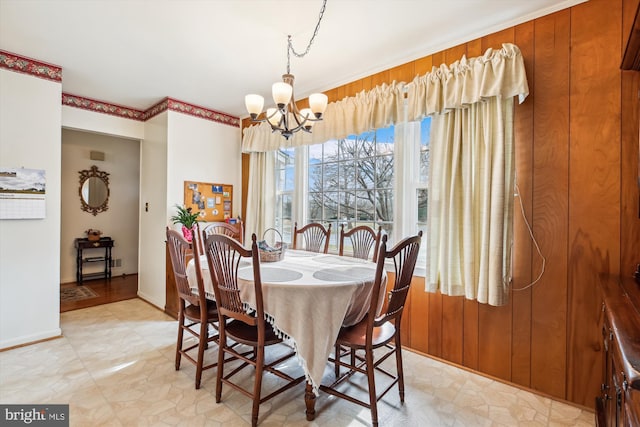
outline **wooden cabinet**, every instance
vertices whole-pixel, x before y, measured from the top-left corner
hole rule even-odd
[[[602,309],[603,375],[600,395],[596,399],[596,419],[598,427],[609,426],[640,426],[640,285],[631,278],[604,278],[602,282],[602,292],[603,298]]]

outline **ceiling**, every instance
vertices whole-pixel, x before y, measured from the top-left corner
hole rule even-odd
[[[322,0],[9,0],[0,0],[0,49],[63,67],[62,92],[146,111],[165,96],[239,117],[247,116],[244,106],[244,94],[260,93],[269,105],[271,85],[286,72],[287,35],[292,35],[294,48],[298,51],[305,50],[317,22]],[[582,2],[576,0],[328,0],[324,17],[317,36],[307,56],[300,58],[291,57],[291,72],[296,76],[295,91],[297,99],[316,91],[323,91],[482,36]]]

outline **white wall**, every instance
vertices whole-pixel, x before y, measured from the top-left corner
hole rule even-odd
[[[61,84],[21,73],[0,69],[0,167],[21,167],[46,170],[46,218],[27,220],[0,220],[0,349],[60,335],[59,295],[60,260],[61,146]]]
[[[138,276],[139,284],[138,296],[164,310],[165,303],[165,275],[166,271],[165,256],[165,248],[167,217],[166,213],[167,195],[167,111],[145,121],[145,138],[141,143],[140,184],[139,256]]]
[[[233,207],[232,216],[237,217],[241,212],[242,175],[241,136],[240,129],[187,115],[171,111],[169,115],[168,130],[168,154],[167,177],[168,218],[175,213],[174,204],[184,204],[184,181],[208,182],[233,185]]]
[[[141,145],[141,190],[139,294],[142,298],[163,309],[166,301],[165,275],[166,269],[165,226],[173,226],[169,219],[175,212],[174,204],[183,204],[184,196],[184,181],[216,182],[234,185],[233,215],[237,216],[241,211],[241,138],[240,129],[169,110],[145,122],[145,139]],[[145,212],[144,205],[149,202],[149,211]]]
[[[94,132],[124,132],[130,138],[142,134],[143,138],[140,143],[139,254],[138,262],[139,296],[164,310],[166,293],[165,275],[166,271],[165,237],[165,226],[172,226],[168,218],[175,213],[174,204],[183,202],[184,181],[216,182],[234,185],[233,216],[241,213],[241,129],[172,111],[166,111],[144,122],[142,131],[136,126],[136,122],[128,120],[123,124],[106,115],[104,122],[85,111],[73,112],[64,108],[63,124],[78,129],[88,129]]]
[[[62,129],[62,169],[61,258],[61,283],[67,283],[76,281],[76,251],[74,245],[74,238],[85,237],[85,230],[90,228],[101,230],[104,234],[114,239],[113,259],[121,259],[121,267],[112,267],[112,277],[137,273],[138,263],[139,182],[140,168],[140,142],[106,135]],[[79,171],[90,169],[94,164],[101,171],[108,172],[110,194],[108,202],[108,210],[94,215],[81,209],[81,203],[79,197]],[[90,151],[99,151],[105,154],[105,161],[90,160]],[[103,269],[103,264],[87,266],[97,271]],[[103,253],[101,248],[94,256]]]

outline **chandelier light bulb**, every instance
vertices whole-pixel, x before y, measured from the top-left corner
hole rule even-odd
[[[245,102],[246,108],[252,118],[255,119],[262,111],[264,104],[264,99],[262,96],[255,94],[250,94],[245,96]]]
[[[276,108],[271,107],[273,108],[268,108],[266,111],[267,119],[272,126],[278,126],[280,122],[282,117],[282,113]]]
[[[309,103],[311,111],[312,111],[317,119],[321,118],[325,111],[327,106],[328,100],[327,95],[320,93],[314,93],[309,96]]]
[[[314,114],[310,108],[305,108],[300,111],[300,114],[302,118],[301,122],[306,129],[309,130],[312,128],[315,123],[314,118]]]
[[[274,101],[279,109],[283,109],[285,105],[287,105],[291,99],[293,91],[293,87],[287,83],[281,82],[277,82],[272,85],[272,93]]]

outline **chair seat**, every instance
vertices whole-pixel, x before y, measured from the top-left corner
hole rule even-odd
[[[190,304],[186,306],[184,311],[185,317],[191,321],[196,321],[197,323],[200,319],[200,307],[195,305]],[[217,307],[215,301],[207,300],[207,322],[218,322],[218,316]]]
[[[344,345],[353,348],[365,348],[366,340],[367,319],[365,316],[365,319],[353,326],[346,328],[342,328],[338,336],[336,343],[339,345]],[[373,330],[372,344],[373,348],[377,348],[386,344],[394,338],[396,331],[395,325],[390,322],[385,322],[379,327],[375,327]]]
[[[227,336],[233,340],[245,344],[254,346],[258,340],[258,330],[257,326],[252,326],[240,321],[227,322],[225,329]],[[282,341],[276,334],[271,325],[267,323],[265,326],[265,345],[269,345],[276,344]]]

